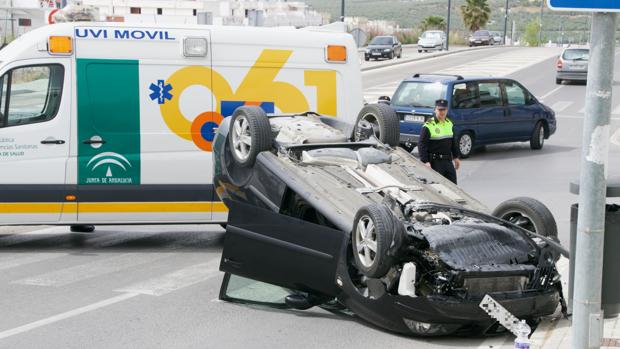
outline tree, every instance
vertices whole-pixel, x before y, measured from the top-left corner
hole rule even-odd
[[[537,20],[531,20],[526,26],[524,33],[524,41],[529,45],[527,46],[532,46],[534,47],[539,46],[540,42],[539,40],[540,22]]]
[[[446,28],[446,22],[444,18],[439,16],[428,16],[421,22],[420,27],[421,31],[425,31],[431,29],[445,30]]]
[[[466,0],[466,3],[460,7],[462,20],[465,25],[469,30],[473,32],[478,30],[486,25],[490,17],[491,10],[486,0]]]

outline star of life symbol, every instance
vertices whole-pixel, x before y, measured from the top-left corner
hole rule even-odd
[[[171,84],[167,84],[162,80],[157,80],[157,84],[151,83],[149,89],[153,92],[148,96],[153,100],[157,100],[158,104],[164,104],[167,100],[171,100],[173,96],[170,92],[172,88]]]

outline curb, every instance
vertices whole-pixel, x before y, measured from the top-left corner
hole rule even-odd
[[[384,64],[362,68],[360,69],[362,72],[366,71],[375,70],[381,68],[387,67],[418,61],[427,60],[433,58],[439,57],[465,52],[489,49],[504,47],[514,47],[512,46],[497,46],[493,46],[473,47],[455,51],[449,51],[435,54],[431,54],[427,56],[406,59],[402,59]]]

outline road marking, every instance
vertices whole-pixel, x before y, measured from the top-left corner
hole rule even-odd
[[[161,296],[166,294],[207,280],[220,275],[219,266],[220,262],[217,258],[209,262],[190,266],[165,275],[147,280],[130,286],[115,290],[117,292],[124,292],[156,296]]]
[[[66,253],[38,253],[35,255],[25,255],[21,253],[15,256],[11,257],[5,257],[0,259],[0,270],[4,270],[22,266],[23,265],[35,263],[61,257],[69,255]]]
[[[137,296],[140,294],[126,293],[102,301],[78,308],[40,320],[21,326],[0,332],[0,339],[2,339],[19,334],[44,326],[82,314],[108,306]]]
[[[172,253],[129,253],[84,264],[43,274],[36,276],[22,279],[11,282],[13,284],[44,286],[51,286],[58,287],[126,269],[136,266],[149,263],[169,257]]]
[[[620,146],[620,128],[618,128],[614,134],[612,136],[610,140],[613,144]]]
[[[556,113],[561,112],[567,108],[569,106],[573,104],[573,102],[569,101],[561,101],[554,103],[551,107]]]
[[[67,233],[68,229],[65,227],[50,227],[48,228],[40,229],[27,232],[17,233],[6,236],[0,237],[0,246],[6,246],[49,238],[52,235],[60,236]]]
[[[538,98],[539,100],[543,100],[559,90],[564,86],[559,86],[554,89],[550,91],[544,95]]]

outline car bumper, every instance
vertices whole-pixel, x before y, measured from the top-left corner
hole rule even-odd
[[[558,71],[556,75],[557,80],[558,79],[573,80],[586,81],[587,79],[587,72],[582,72],[562,71]]]
[[[393,52],[383,52],[378,54],[370,53],[365,53],[365,58],[389,58],[391,53],[393,56]]]
[[[431,50],[435,49],[439,49],[443,46],[439,44],[437,45],[430,45],[432,44],[425,45],[419,44],[418,47],[418,49]]]

